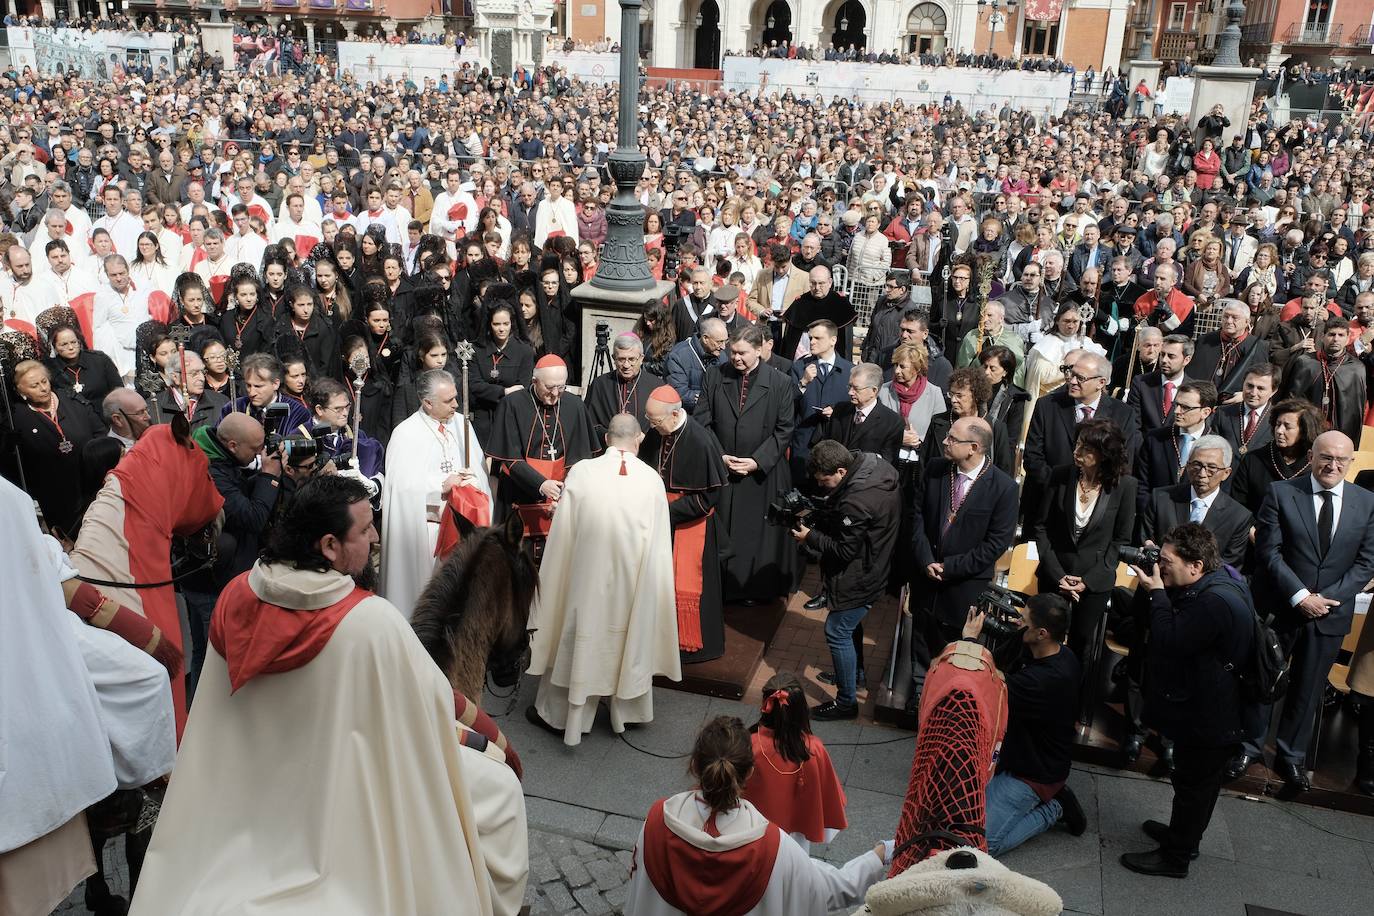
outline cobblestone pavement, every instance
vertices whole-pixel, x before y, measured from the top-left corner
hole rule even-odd
[[[606,848],[555,834],[530,830],[530,873],[525,900],[531,916],[584,913],[593,916],[621,913],[629,893],[631,851]]]

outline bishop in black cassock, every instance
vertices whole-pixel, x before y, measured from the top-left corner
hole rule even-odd
[[[837,290],[828,282],[824,292],[819,292],[815,286],[808,292],[798,297],[783,315],[781,339],[775,350],[787,360],[796,360],[798,347],[810,324],[823,319],[831,320],[840,329],[835,352],[847,359],[853,359],[853,340],[852,333],[857,314],[851,301]],[[828,273],[828,269],[816,268],[814,272],[824,270]]]
[[[725,646],[719,528],[722,519],[716,510],[729,481],[720,446],[712,433],[683,411],[679,394],[665,384],[652,392],[648,405],[650,428],[639,451],[639,458],[659,471],[670,501],[669,516],[673,531],[675,584],[679,621],[679,639],[684,663],[708,661],[722,656]],[[696,643],[685,636],[692,630],[692,617],[699,621],[700,648],[691,649]]]
[[[590,424],[582,399],[565,391],[567,368],[559,356],[546,355],[536,366],[533,383],[527,392],[517,392],[501,399],[493,420],[492,438],[486,449],[497,478],[497,512],[503,517],[513,509],[522,513],[527,533],[539,537],[547,536],[557,498],[548,491],[561,492],[561,483],[572,464],[593,454]],[[545,487],[549,481],[558,481],[558,487]]]
[[[616,337],[612,351],[614,366],[611,370],[592,380],[586,390],[585,403],[592,426],[593,442],[598,454],[604,447],[604,435],[612,417],[619,413],[628,413],[638,418],[642,431],[649,432],[649,426],[645,418],[645,406],[652,392],[664,383],[663,379],[643,369],[643,347],[636,335],[625,334]]]
[[[720,511],[729,542],[724,559],[724,592],[727,601],[764,602],[789,594],[794,589],[798,563],[795,542],[786,528],[766,522],[766,507],[791,488],[792,481],[786,455],[795,423],[792,380],[762,361],[762,334],[755,325],[740,330],[731,343],[731,363],[708,368],[693,417],[716,436],[724,453],[730,482],[720,502]]]

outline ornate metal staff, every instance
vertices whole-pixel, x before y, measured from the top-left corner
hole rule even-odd
[[[226,367],[228,374],[230,390],[230,404],[232,405],[237,399],[235,377],[240,365],[239,356],[238,351],[232,348],[226,348]],[[247,412],[247,404],[245,404],[245,412]]]
[[[371,367],[366,347],[359,347],[354,353],[349,362],[349,367],[354,376],[352,384],[355,392],[354,403],[354,412],[352,428],[352,456],[351,467],[358,468],[358,449],[361,414],[361,397],[365,382],[365,376]]]
[[[191,332],[190,327],[186,325],[174,325],[169,330],[168,335],[177,345],[179,357],[181,388],[182,399],[185,403],[183,410],[189,422],[192,418],[191,399],[188,386],[188,377],[185,360],[186,351],[185,347],[190,338]]]
[[[470,360],[475,356],[475,348],[468,340],[457,341],[454,352],[462,367],[462,403],[464,420],[463,427],[463,447],[464,469],[471,468],[470,455],[470,437],[469,382],[468,369]]]

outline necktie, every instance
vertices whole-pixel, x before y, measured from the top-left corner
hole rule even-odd
[[[1163,410],[1164,415],[1168,416],[1172,410],[1175,394],[1175,384],[1172,382],[1165,382],[1164,387]]]
[[[856,412],[854,418],[854,424],[859,425],[863,423],[865,419],[865,414],[862,412]]]
[[[1231,248],[1228,266],[1233,270],[1235,269],[1240,241],[1240,239],[1233,237],[1231,243]]]
[[[1180,437],[1179,458],[1179,465],[1181,469],[1186,464],[1193,444],[1194,436],[1186,433]]]
[[[1258,411],[1250,409],[1243,432],[1243,444],[1247,443],[1253,436],[1257,427],[1258,415]]]
[[[1194,523],[1199,523],[1203,522],[1207,513],[1207,506],[1205,501],[1200,498],[1193,498],[1191,504],[1189,522]]]
[[[951,512],[956,511],[961,505],[965,497],[968,485],[968,477],[961,473],[956,475],[955,488],[951,508]]]
[[[1328,490],[1321,490],[1316,494],[1322,501],[1317,521],[1320,551],[1323,559],[1328,551],[1331,543],[1334,524],[1334,516],[1333,493]]]
[[[1080,407],[1080,422],[1085,422],[1092,419],[1095,411],[1093,407],[1085,405]]]
[[[818,374],[822,383],[824,383],[829,373],[831,367],[827,364],[823,362],[818,362]]]
[[[445,424],[441,422],[438,425],[438,431],[440,436],[443,437],[446,429]]]

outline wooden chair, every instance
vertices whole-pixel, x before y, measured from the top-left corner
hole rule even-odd
[[[1343,694],[1348,694],[1350,690],[1348,682],[1350,667],[1348,663],[1335,663],[1328,674],[1328,683],[1336,690]],[[1341,648],[1343,653],[1353,654],[1369,615],[1369,613],[1354,615],[1351,631],[1344,639]]]
[[[1374,468],[1374,451],[1367,451],[1361,450],[1354,453],[1352,462],[1347,471],[1346,480],[1353,483],[1360,471]]]
[[[1038,594],[1038,584],[1036,576],[1038,561],[1030,557],[1030,543],[1022,543],[1016,545],[1012,548],[1006,588],[1029,595]]]
[[[1138,578],[1131,571],[1129,565],[1119,562],[1116,577],[1115,587],[1134,590]],[[1117,641],[1113,633],[1108,631],[1105,638],[1105,647],[1112,653],[1122,657],[1128,657],[1130,653],[1130,647]]]

